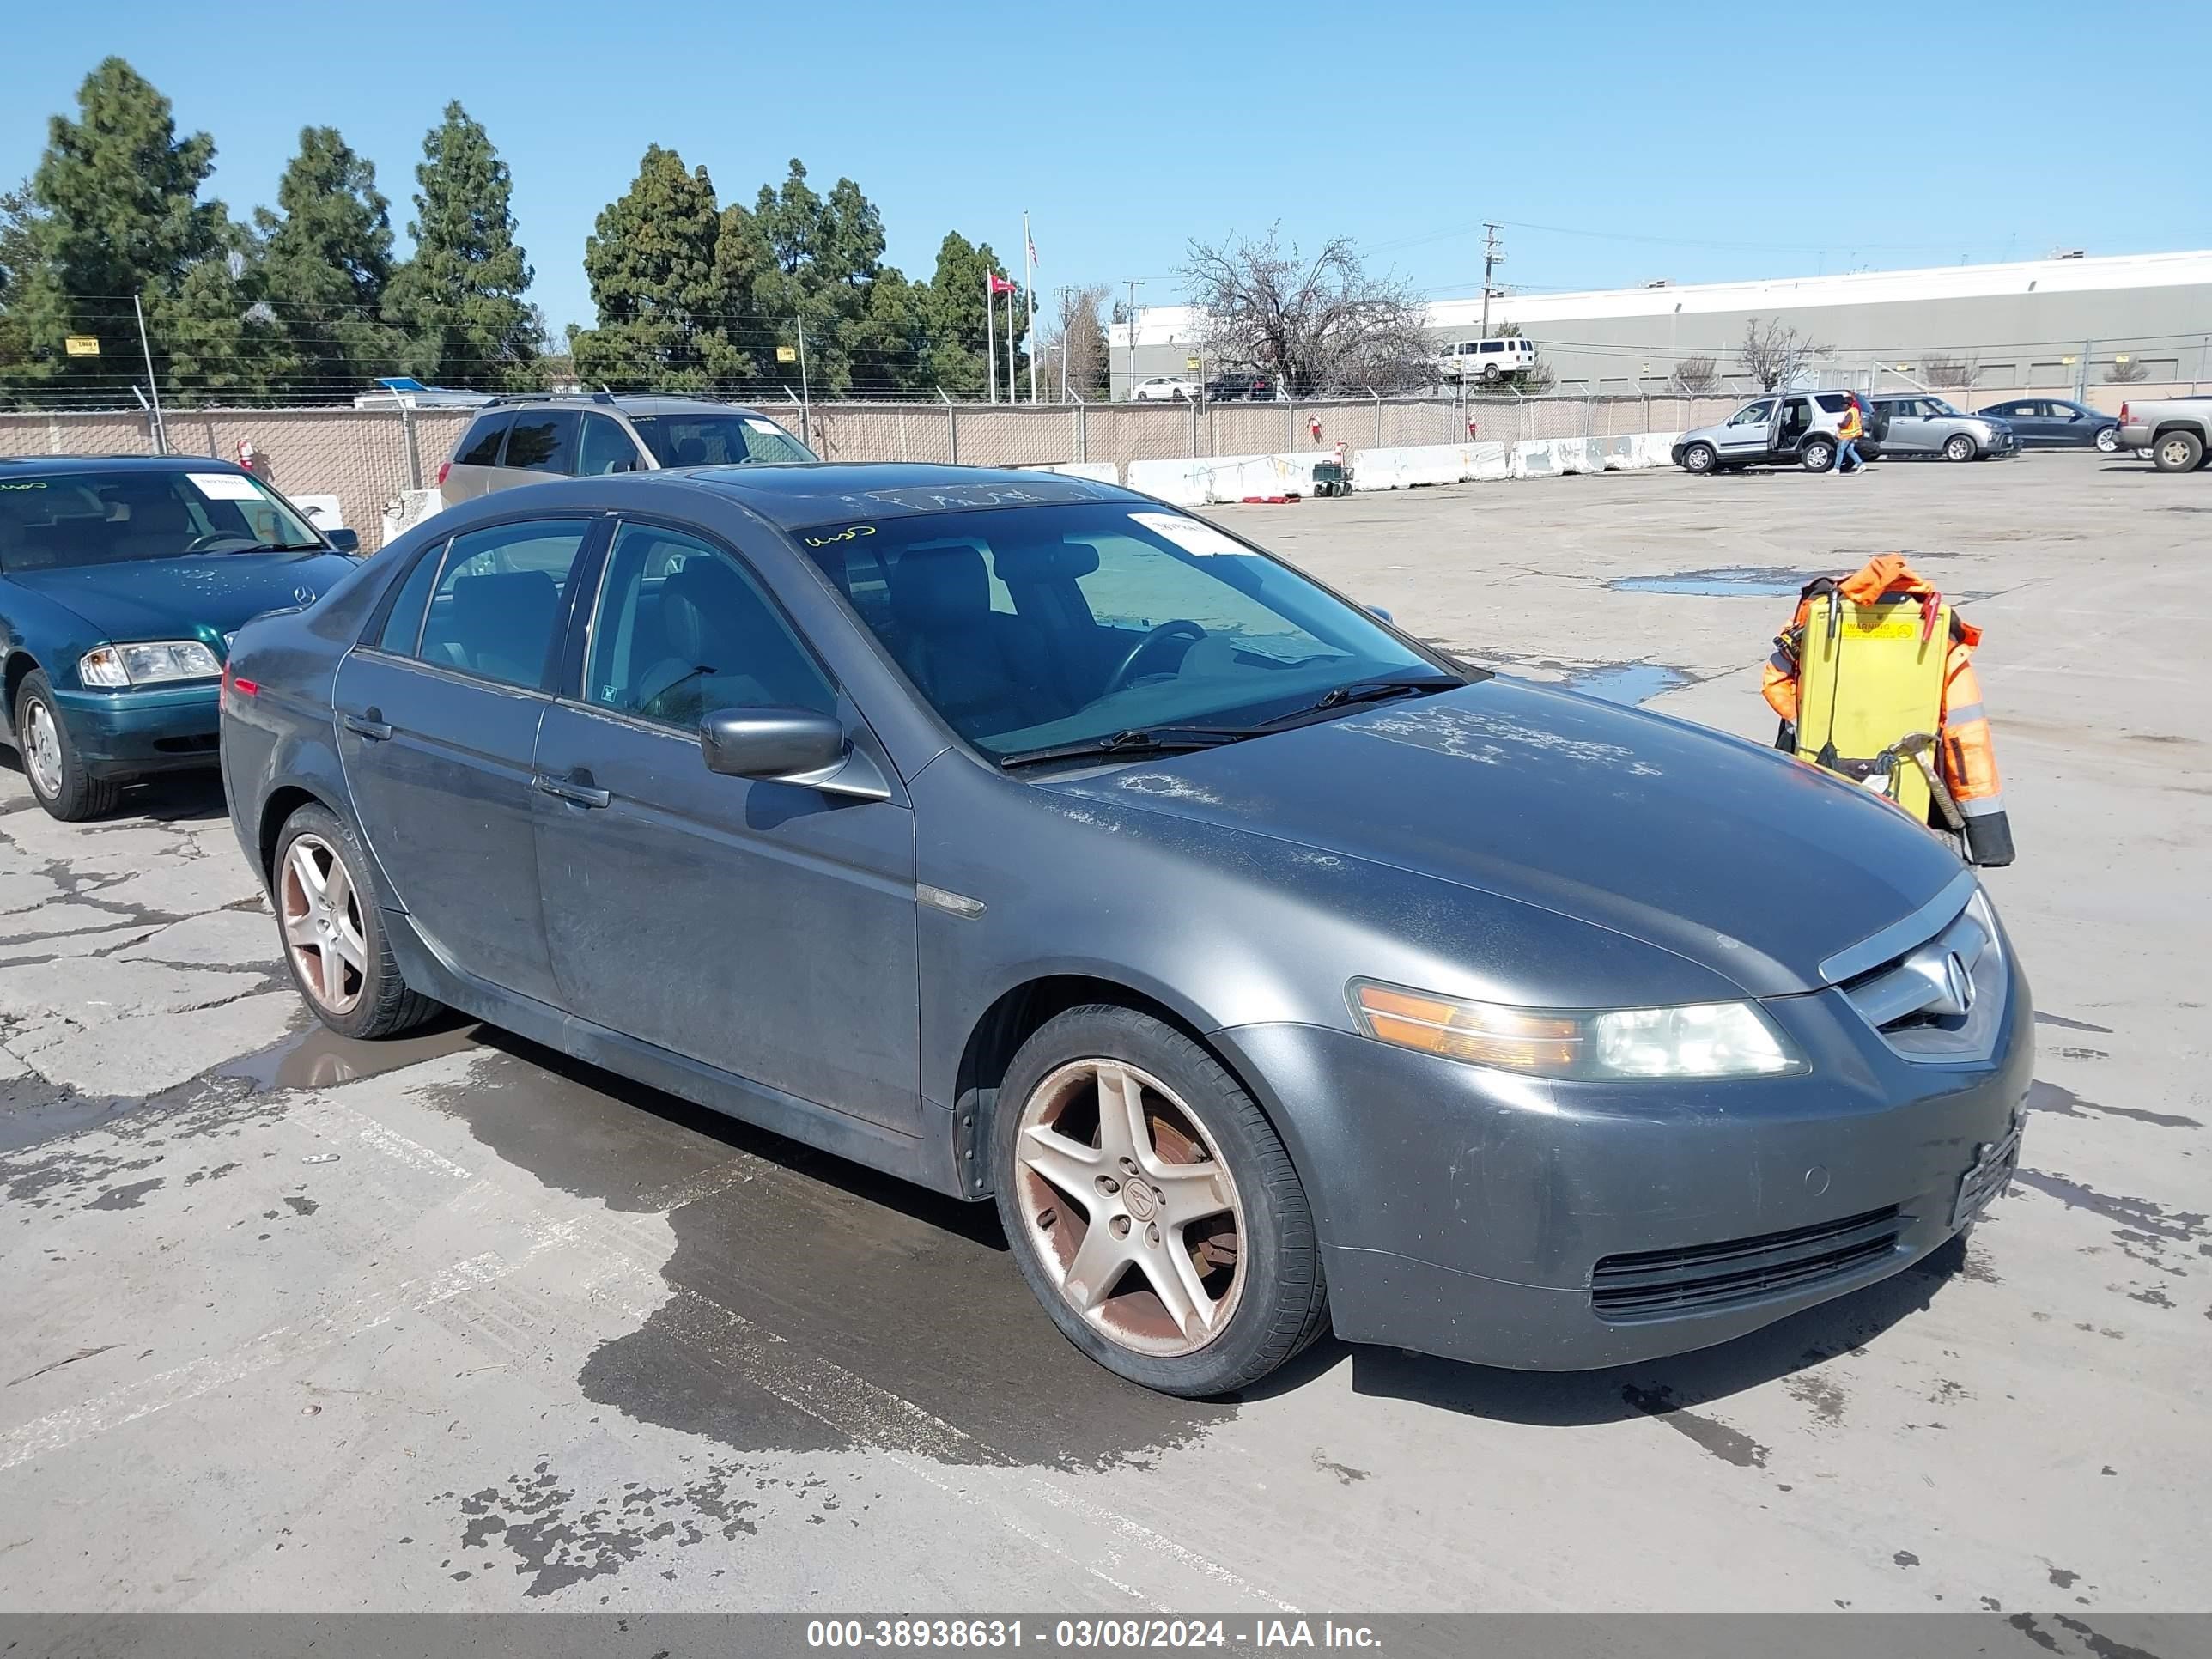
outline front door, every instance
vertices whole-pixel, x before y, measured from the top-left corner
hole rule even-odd
[[[698,736],[704,714],[732,707],[795,707],[843,714],[860,744],[875,740],[755,579],[730,552],[686,533],[635,521],[621,526],[611,547],[579,684],[547,711],[538,744],[537,863],[550,947],[563,1005],[576,1015],[799,1097],[910,1133],[921,1129],[914,829],[906,805],[841,798],[798,784],[726,776],[706,769]]]
[[[1723,460],[1746,460],[1763,456],[1770,447],[1771,433],[1776,403],[1771,398],[1760,399],[1739,410],[1720,428],[1717,447]]]
[[[538,520],[477,531],[429,550],[406,580],[377,640],[357,646],[340,664],[333,693],[339,750],[360,826],[398,898],[420,933],[465,973],[509,991],[550,1002],[556,993],[540,917],[530,783],[539,723],[550,700],[543,689],[570,570],[592,528],[587,521]]]

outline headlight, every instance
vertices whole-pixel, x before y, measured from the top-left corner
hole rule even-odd
[[[1449,998],[1359,981],[1351,987],[1354,1011],[1367,1035],[1394,1045],[1512,1073],[1573,1079],[1708,1079],[1786,1074],[1809,1070],[1756,1002],[1744,1001],[1604,1011],[1529,1009]]]
[[[191,679],[220,678],[221,665],[207,646],[194,640],[101,646],[82,656],[77,667],[81,684],[88,686],[117,689]]]

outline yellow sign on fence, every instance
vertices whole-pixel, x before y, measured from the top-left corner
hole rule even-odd
[[[788,345],[778,345],[775,350],[776,361],[781,363],[792,363],[796,362],[798,354],[795,348]]]
[[[95,336],[67,336],[64,342],[66,353],[71,356],[98,356],[100,352],[100,342]]]
[[[1187,356],[1186,361],[1186,368],[1189,371],[1198,371],[1201,367],[1201,360],[1196,356]]]

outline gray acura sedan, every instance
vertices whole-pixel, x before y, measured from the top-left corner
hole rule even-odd
[[[928,466],[811,465],[623,474],[504,491],[418,526],[312,605],[248,624],[225,668],[222,763],[237,835],[269,887],[287,960],[313,1012],[342,1034],[390,1036],[445,1003],[601,1066],[945,1193],[996,1203],[1018,1267],[1067,1338],[1114,1371],[1176,1395],[1218,1395],[1254,1383],[1322,1332],[1520,1369],[1588,1368],[1711,1345],[1893,1273],[1965,1229],[2011,1176],[2031,1060],[2029,991],[1989,899],[1947,845],[1869,793],[1782,755],[1703,728],[1456,663],[1215,526],[1121,489],[1066,477]]]

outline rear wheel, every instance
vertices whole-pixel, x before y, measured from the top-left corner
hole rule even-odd
[[[2203,442],[2195,434],[2186,431],[2173,431],[2158,435],[2152,447],[2154,463],[2159,471],[2168,472],[2185,472],[2192,471],[2203,460],[2205,453]]]
[[[1808,472],[1820,473],[1828,471],[1835,464],[1836,450],[1834,443],[1824,439],[1815,439],[1807,442],[1800,451],[1800,464]]]
[[[1064,1334],[1094,1361],[1127,1378],[1168,1395],[1200,1397],[1237,1391],[1267,1375],[1305,1346],[1326,1324],[1327,1304],[1316,1230],[1304,1189],[1279,1137],[1249,1095],[1204,1048],[1164,1023],[1126,1007],[1092,1004],[1050,1019],[1022,1047],[1000,1088],[994,1147],[999,1212],[1024,1278]]]
[[[1977,446],[1972,437],[1964,432],[1949,436],[1943,447],[1943,453],[1947,459],[1954,462],[1969,462],[1976,458]]]
[[[123,789],[122,780],[95,778],[71,738],[43,670],[27,674],[18,691],[15,726],[23,769],[38,804],[54,818],[76,823],[103,815],[113,810]]]
[[[2100,428],[2094,435],[2094,446],[2100,452],[2106,453],[2116,453],[2119,447],[2118,429],[2116,426],[2107,426]]]
[[[1685,470],[1693,474],[1707,474],[1716,470],[1717,454],[1711,445],[1700,441],[1690,444],[1684,449],[1681,463]]]
[[[368,878],[366,856],[351,826],[321,806],[301,806],[287,822],[280,836],[272,884],[284,956],[296,984],[317,1017],[331,1030],[347,1037],[371,1039],[394,1036],[425,1021],[439,1005],[408,988],[392,956]]]

